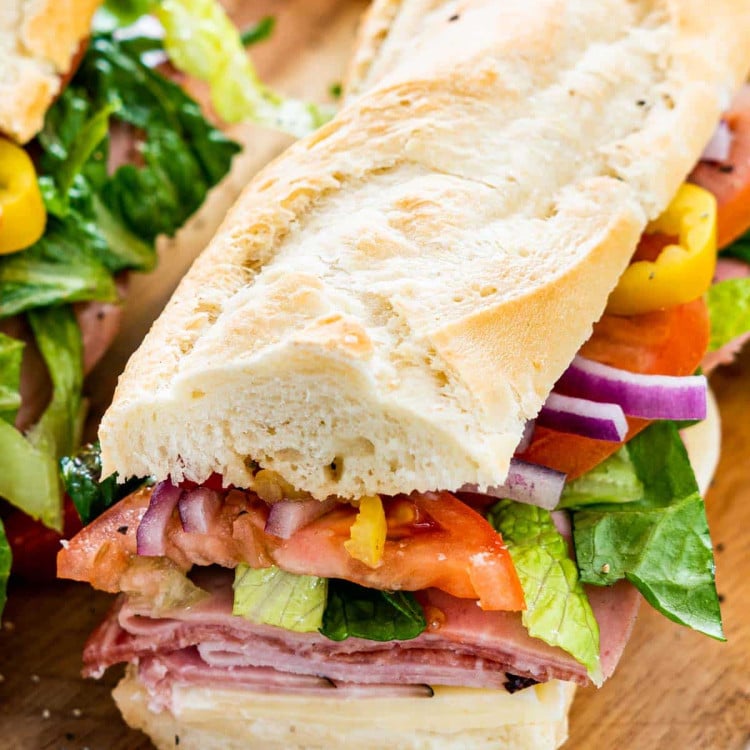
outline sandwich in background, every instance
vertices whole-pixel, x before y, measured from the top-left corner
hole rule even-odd
[[[183,87],[199,88],[184,70],[204,78],[233,55],[234,111],[226,111],[227,94],[213,81],[208,90],[223,121],[242,118],[269,123],[276,112],[284,112],[284,120],[273,125],[300,134],[331,115],[326,109],[284,98],[259,82],[244,47],[265,39],[274,27],[271,18],[239,34],[215,2],[198,5],[188,0],[165,3],[105,3],[94,18],[99,2],[76,0],[54,9],[47,4],[16,2],[3,14],[3,100],[0,106],[0,169],[7,184],[1,193],[0,270],[0,497],[16,574],[33,579],[52,577],[61,531],[71,534],[81,525],[75,507],[64,502],[58,459],[78,451],[86,410],[82,381],[110,346],[120,327],[130,272],[152,272],[157,262],[156,237],[173,235],[204,202],[210,189],[225,176],[240,145],[225,137],[213,122],[216,112],[205,115]],[[213,55],[203,56],[203,70],[194,70],[196,49],[206,49],[219,34],[227,41]],[[8,577],[10,554],[2,555],[0,578]],[[252,104],[262,99],[264,108],[255,112]],[[86,521],[86,505],[76,509]],[[9,553],[4,533],[0,547]]]

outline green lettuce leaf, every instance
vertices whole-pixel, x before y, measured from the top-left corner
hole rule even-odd
[[[162,0],[151,9],[165,29],[165,48],[173,64],[180,70],[209,83],[214,107],[221,118],[230,123],[249,120],[301,137],[314,130],[332,117],[333,112],[327,108],[281,96],[261,82],[253,65],[245,51],[242,37],[217,0]]]
[[[597,585],[609,585],[623,578],[630,580],[653,607],[669,618],[717,639],[723,639],[719,602],[715,584],[715,567],[703,502],[685,449],[675,424],[671,422],[656,422],[628,443],[628,453],[636,474],[644,488],[641,499],[621,504],[604,504],[575,511],[572,516],[577,561],[582,581]]]
[[[40,448],[49,447],[49,453],[55,457],[55,462],[64,455],[71,452],[79,445],[83,423],[84,407],[81,393],[83,382],[83,349],[80,330],[72,310],[68,307],[33,310],[27,315],[37,343],[51,377],[53,388],[53,394],[50,403],[40,419],[29,431],[27,436],[31,443]]]
[[[593,469],[575,480],[566,483],[558,508],[580,507],[595,504],[628,502],[640,499],[643,495],[643,485],[636,474],[627,449],[624,447]]]
[[[87,525],[107,509],[146,483],[146,479],[132,478],[119,485],[117,472],[104,479],[101,478],[101,453],[99,443],[85,445],[72,455],[63,457],[60,462],[61,476],[65,490],[73,503],[83,524]]]
[[[106,34],[94,36],[74,80],[75,96],[89,96],[91,111],[96,112],[108,107],[113,113],[113,119],[127,123],[144,137],[139,149],[143,162],[141,166],[123,165],[111,176],[106,175],[106,160],[100,152],[83,172],[108,210],[128,229],[141,239],[151,243],[158,234],[172,235],[204,201],[208,190],[227,173],[233,156],[239,151],[239,145],[227,138],[205,120],[198,105],[178,86],[145,65],[121,43]]]
[[[298,632],[317,632],[322,625],[327,598],[328,586],[327,579],[314,576],[300,575],[286,572],[274,566],[258,569],[241,564],[235,569],[233,614],[244,617],[252,622],[271,625]]]
[[[86,222],[82,222],[77,215],[70,214],[61,220],[50,215],[45,235],[36,243],[22,252],[0,257],[0,319],[36,308],[94,299],[113,302],[117,300],[117,292],[112,274],[102,260],[107,251],[104,239]]]
[[[77,198],[88,193],[88,188],[82,176],[94,154],[101,160],[105,153],[98,148],[108,136],[110,116],[118,110],[118,103],[112,102],[95,106],[86,92],[77,86],[71,86],[66,89],[46,116],[43,130],[37,138],[43,150],[40,162],[42,174],[40,182],[48,211],[58,217],[65,217],[70,209],[71,198]]]
[[[714,284],[709,289],[706,296],[711,324],[711,335],[709,345],[709,351],[716,351],[732,340],[750,331],[750,277],[731,279]]]
[[[94,37],[74,79],[49,111],[38,141],[41,186],[49,214],[46,234],[31,247],[20,253],[0,257],[0,318],[39,307],[87,300],[116,301],[117,294],[112,274],[127,269],[150,271],[156,263],[155,238],[160,232],[171,236],[204,201],[207,193],[228,171],[232,157],[240,148],[204,119],[198,106],[181,89],[143,64],[126,46],[105,35]],[[141,150],[143,165],[123,165],[112,175],[108,175],[109,126],[115,120],[133,127],[144,139]]]
[[[83,377],[81,335],[72,311],[64,307],[35,310],[29,313],[29,321],[52,380],[53,392],[51,401],[38,423],[24,436],[9,424],[0,421],[0,496],[36,519],[57,530],[62,531],[61,489],[58,471],[58,460],[64,455],[72,451],[79,443],[84,411],[81,390]]]
[[[523,589],[527,607],[522,614],[523,623],[530,635],[565,650],[586,667],[593,682],[598,685],[602,683],[598,625],[579,577],[575,562],[569,557],[567,543],[554,525],[550,512],[538,507],[509,500],[501,500],[489,510],[488,519],[493,527],[501,534],[511,556]]]
[[[376,641],[407,640],[415,638],[426,630],[426,622],[422,608],[410,592],[387,592],[363,587],[353,583],[337,579],[330,579],[327,603],[320,632],[330,640],[341,641],[353,636]]]
[[[4,421],[12,425],[21,404],[21,399],[19,391],[20,383],[20,372],[24,346],[23,342],[4,334],[0,333],[0,421]]]
[[[9,576],[12,563],[12,553],[6,537],[5,530],[1,519],[0,522],[0,616],[1,618],[7,599],[7,581]]]

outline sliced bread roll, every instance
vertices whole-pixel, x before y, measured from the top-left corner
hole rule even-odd
[[[102,0],[4,0],[0,5],[0,134],[5,134],[22,143],[31,139],[42,127],[45,113],[61,88],[61,80],[70,70],[83,39],[88,37],[93,15]]]
[[[259,464],[319,498],[502,483],[525,421],[534,416],[601,313],[647,222],[663,210],[707,142],[725,105],[750,68],[750,6],[741,0],[716,0],[708,13],[702,0],[526,0],[406,1],[376,3],[368,22],[387,12],[393,30],[361,68],[364,85],[331,123],[294,146],[253,180],[131,360],[100,430],[104,472],[202,481],[215,472],[236,486],[251,488]]]

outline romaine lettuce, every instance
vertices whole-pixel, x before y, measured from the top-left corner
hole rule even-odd
[[[35,245],[19,253],[0,257],[0,318],[11,316],[30,309],[69,302],[89,300],[117,301],[117,293],[113,277],[100,258],[101,254],[105,252],[103,239],[91,227],[76,216],[69,215],[63,220],[50,216],[45,234]]]
[[[589,472],[574,480],[566,483],[558,508],[579,507],[595,504],[628,502],[640,499],[643,494],[643,486],[636,474],[627,449],[625,446]]]
[[[78,445],[82,425],[83,405],[81,390],[83,377],[81,336],[74,315],[68,307],[35,310],[29,313],[29,318],[37,343],[51,376],[53,387],[52,399],[38,423],[24,436],[9,424],[0,421],[0,495],[29,515],[58,530],[62,529],[58,460]]]
[[[549,511],[538,507],[509,500],[501,500],[488,511],[488,519],[494,528],[501,534],[511,556],[523,589],[527,607],[522,614],[523,623],[530,635],[565,650],[586,667],[593,682],[598,685],[602,680],[599,652],[599,628],[579,576],[575,562],[569,556],[566,541],[556,528]]]
[[[20,372],[24,346],[23,342],[9,336],[0,333],[0,421],[4,421],[12,425],[21,404],[21,399],[19,391],[20,381]]]
[[[577,560],[582,582],[607,586],[623,578],[630,580],[656,609],[671,619],[718,639],[723,639],[720,609],[715,584],[713,554],[704,507],[687,453],[673,422],[656,422],[627,444],[628,452],[635,473],[643,486],[642,496],[634,501],[618,504],[603,504],[575,511],[572,516]]]
[[[326,607],[328,584],[327,579],[313,576],[288,573],[274,566],[258,569],[242,564],[235,569],[233,614],[244,617],[252,622],[271,625],[298,632],[317,632],[322,625],[324,611]]]
[[[707,292],[707,301],[711,325],[711,335],[709,345],[709,351],[715,351],[734,339],[750,331],[750,277],[729,279],[712,285]]]
[[[45,235],[27,250],[0,258],[0,318],[26,312],[53,382],[53,399],[39,422],[24,436],[10,424],[18,407],[17,344],[0,341],[0,496],[49,526],[60,529],[62,522],[58,460],[78,447],[83,412],[81,335],[67,303],[90,300],[115,302],[118,298],[114,274],[126,269],[149,270],[156,262],[154,239],[158,233],[172,234],[204,200],[208,190],[224,176],[238,147],[203,118],[197,105],[177,86],[143,65],[137,54],[107,35],[94,35],[74,79],[47,113],[44,128],[36,143],[41,187],[49,215]],[[108,173],[109,123],[117,119],[142,137],[143,166],[123,166],[112,174]],[[100,513],[108,500],[106,489],[81,500],[84,514]]]

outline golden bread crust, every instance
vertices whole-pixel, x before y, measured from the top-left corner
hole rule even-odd
[[[750,6],[723,0],[707,14],[700,2],[632,2],[628,0],[470,0],[459,2],[402,1],[397,15],[411,13],[408,41],[388,37],[389,62],[331,123],[292,147],[251,182],[126,369],[100,431],[105,472],[202,481],[215,471],[237,486],[252,487],[255,461],[319,498],[502,483],[525,421],[534,414],[597,320],[646,223],[662,211],[698,157],[727,102],[750,68]]]

